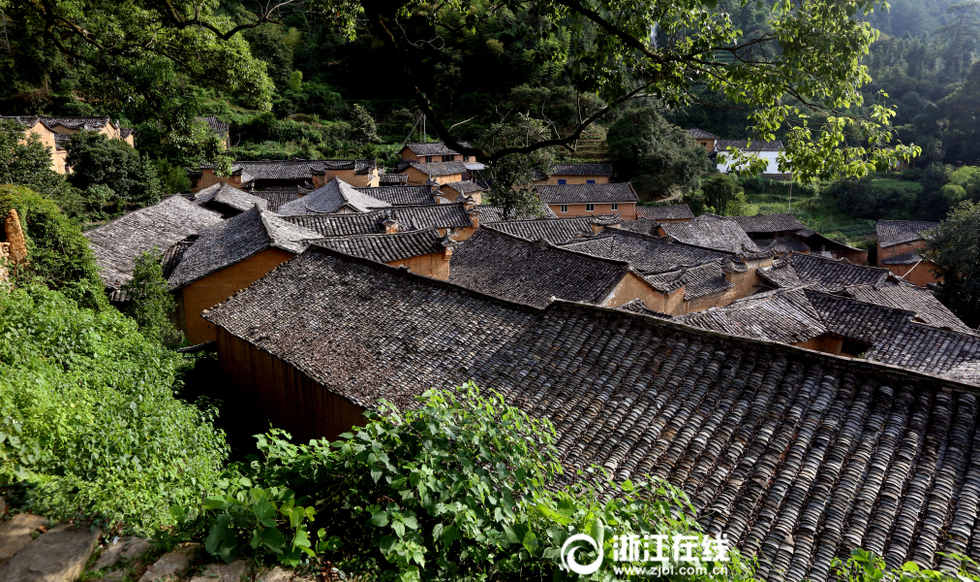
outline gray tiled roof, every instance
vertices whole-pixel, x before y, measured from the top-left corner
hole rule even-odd
[[[491,229],[481,228],[454,252],[450,265],[450,282],[512,301],[542,307],[548,305],[550,296],[573,301],[600,304],[630,272],[629,266],[623,262],[603,259],[554,247],[546,242],[532,242]]]
[[[381,173],[379,177],[379,186],[389,186],[406,185],[408,180],[408,176],[404,174]]]
[[[813,254],[795,254],[790,257],[774,261],[772,266],[758,269],[757,273],[765,282],[774,287],[796,287],[802,285],[818,290],[830,292],[841,292],[846,286],[866,284],[877,285],[883,282],[890,274],[886,269],[854,265],[846,261],[841,261]]]
[[[770,249],[780,254],[784,254],[788,252],[810,252],[810,247],[797,237],[778,237],[773,239],[756,239],[754,243],[762,249]]]
[[[550,176],[602,176],[611,177],[614,173],[612,164],[578,163],[556,163],[552,169]]]
[[[476,205],[475,208],[479,214],[481,223],[497,222],[501,222],[505,221],[504,213],[502,207],[484,204],[482,205]],[[513,221],[526,220],[533,220],[539,218],[557,218],[557,216],[546,204],[540,203],[540,213],[530,214],[525,212],[519,213],[512,212],[511,216],[507,220]]]
[[[684,300],[687,301],[713,294],[725,292],[735,287],[725,279],[724,265],[728,261],[717,261],[661,273],[645,275],[645,279],[661,291],[670,292],[684,286]]]
[[[876,231],[878,242],[881,247],[888,247],[919,240],[923,240],[923,233],[938,226],[938,222],[916,221],[888,220],[879,220],[876,224]]]
[[[502,222],[484,223],[481,216],[481,228],[490,228],[531,241],[545,240],[553,244],[558,244],[592,235],[591,217],[559,218],[542,218],[530,220],[517,220]]]
[[[364,174],[377,166],[377,160],[361,159],[355,160],[279,160],[233,161],[233,171],[247,174],[253,180],[286,180],[290,181],[311,180],[314,174],[322,174],[328,171],[354,170],[356,174]],[[209,168],[214,166],[202,165],[202,168]]]
[[[636,213],[638,218],[658,220],[672,220],[693,219],[695,216],[687,204],[677,204],[673,205],[659,206],[636,205]]]
[[[268,188],[260,190],[255,190],[249,191],[252,195],[263,199],[267,201],[269,211],[277,212],[282,205],[300,198],[301,196],[300,190],[296,185],[283,188]]]
[[[224,135],[229,134],[230,124],[219,120],[216,116],[210,115],[212,116],[200,116],[198,119],[208,124],[212,132],[219,135]]]
[[[744,151],[779,151],[783,149],[783,143],[779,140],[772,141],[750,140],[718,140],[716,143],[716,150],[724,152],[729,146]]]
[[[746,233],[771,233],[785,231],[798,231],[806,228],[796,217],[791,214],[772,214],[770,215],[761,214],[752,216],[737,216],[731,217]]]
[[[219,182],[187,196],[191,201],[200,206],[208,206],[214,204],[220,204],[239,211],[248,210],[258,204],[263,210],[268,209],[269,204],[266,199],[241,190],[227,184]]]
[[[355,188],[357,191],[387,203],[393,206],[414,205],[426,205],[437,204],[432,189],[426,185],[406,185],[402,186],[381,186],[373,188]]]
[[[790,344],[803,342],[828,332],[821,316],[808,299],[803,288],[777,290],[756,294],[724,306],[675,317],[675,321],[703,329]]]
[[[223,222],[219,214],[200,207],[178,195],[169,197],[154,205],[130,213],[84,233],[94,252],[103,282],[107,288],[117,290],[131,280],[136,258],[155,248],[165,253],[173,244],[208,227]]]
[[[729,260],[732,255],[674,241],[668,237],[653,237],[616,229],[606,229],[594,237],[584,240],[565,243],[562,247],[615,260],[627,261],[636,269],[645,275],[672,272],[682,268]]]
[[[475,192],[483,192],[485,189],[474,182],[469,180],[447,183],[442,185],[442,187],[450,188],[461,194],[467,194]]]
[[[571,204],[594,203],[634,203],[639,200],[630,183],[612,183],[608,184],[590,184],[540,185],[533,187],[545,204]]]
[[[416,169],[429,176],[443,176],[466,173],[467,169],[462,162],[436,162],[428,163],[411,161],[406,165]]]
[[[888,265],[913,265],[921,261],[922,258],[918,250],[914,250],[881,260],[881,264]]]
[[[39,122],[49,128],[60,126],[73,130],[89,129],[96,130],[113,123],[108,116],[96,117],[59,117],[37,116],[0,116],[0,120],[16,121],[26,127],[31,128]]]
[[[415,154],[420,156],[437,155],[449,155],[458,154],[458,152],[447,147],[441,140],[440,142],[426,143],[408,143],[404,146]],[[460,143],[465,146],[468,145],[465,141]]]
[[[647,218],[640,218],[630,221],[625,221],[621,227],[622,229],[640,234],[654,236],[659,236],[660,223],[653,219]]]
[[[305,250],[311,240],[319,238],[319,234],[283,220],[274,214],[254,207],[243,213],[202,230],[197,239],[184,253],[182,258],[168,280],[172,289],[179,289],[193,282],[257,254],[269,248],[274,248],[297,254]]]
[[[431,228],[424,230],[407,233],[375,234],[346,237],[337,237],[321,239],[314,244],[330,248],[345,254],[366,258],[384,263],[388,263],[420,256],[441,253],[446,249],[443,243],[446,239],[440,236],[438,230]]]
[[[724,533],[749,557],[758,559],[758,579],[831,581],[833,559],[859,546],[886,556],[895,564],[914,558],[924,566],[955,565],[936,551],[959,552],[979,558],[974,530],[980,496],[980,431],[975,388],[870,362],[838,357],[769,342],[694,329],[669,321],[622,311],[559,301],[542,310],[511,303],[393,268],[311,247],[305,254],[276,268],[267,276],[204,315],[207,320],[290,365],[328,391],[366,408],[375,408],[382,398],[404,407],[418,406],[414,398],[428,388],[449,388],[471,379],[486,390],[497,389],[508,403],[554,423],[558,458],[568,472],[598,464],[619,480],[647,475],[667,480],[687,493],[703,528],[712,535]],[[349,354],[356,354],[358,366],[350,366]]]
[[[763,252],[734,220],[709,214],[705,214],[687,222],[667,223],[660,224],[664,231],[670,237],[682,242],[724,252],[741,254],[748,253],[753,254]]]
[[[852,285],[844,288],[840,294],[859,300],[900,309],[915,311],[916,320],[932,326],[948,328],[958,332],[971,333],[970,329],[933,295],[931,291],[908,282],[892,278],[888,278],[876,284]]]
[[[827,327],[834,334],[871,345],[886,340],[910,324],[915,313],[911,311],[855,300],[806,288],[806,296],[819,314]]]
[[[333,213],[345,208],[358,212],[367,212],[378,209],[392,207],[388,203],[373,197],[337,178],[333,178],[323,186],[296,200],[282,204],[276,211],[283,216],[311,214]]]
[[[980,384],[980,335],[963,333],[916,323],[912,323],[889,340],[880,342],[867,352],[867,357],[872,360],[913,370],[939,375],[960,381]]]
[[[698,128],[688,129],[688,135],[695,139],[717,139],[720,137],[705,131]]]
[[[315,231],[325,237],[358,235],[384,232],[383,221],[393,218],[398,224],[398,230],[403,232],[430,228],[447,229],[472,227],[472,221],[463,204],[438,204],[440,205],[404,206],[364,213],[327,214],[317,215],[283,216],[285,220]]]

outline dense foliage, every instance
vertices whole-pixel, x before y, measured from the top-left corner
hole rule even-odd
[[[523,575],[560,580],[613,580],[612,559],[591,578],[560,570],[560,549],[573,533],[590,533],[609,558],[614,535],[639,534],[690,535],[704,541],[683,494],[667,485],[613,485],[598,473],[582,474],[563,487],[550,423],[533,420],[520,410],[505,405],[499,396],[484,396],[471,384],[456,391],[429,391],[419,398],[418,409],[401,411],[387,404],[365,424],[332,445],[324,439],[296,446],[280,430],[258,437],[262,457],[234,467],[219,483],[219,490],[203,501],[202,516],[188,521],[206,530],[206,549],[230,561],[250,546],[277,556],[280,561],[292,565],[309,555],[321,555],[353,573],[371,573],[382,579],[417,580],[511,580]],[[703,579],[745,579],[752,571],[732,552],[732,561],[706,564],[721,569]],[[586,547],[580,554],[579,563],[590,562]]]
[[[145,252],[136,259],[131,280],[121,288],[128,302],[124,312],[137,323],[140,333],[150,340],[163,344],[170,344],[178,342],[183,338],[183,334],[175,327],[170,318],[171,314],[176,311],[177,303],[169,291],[169,284],[163,276],[161,262],[161,254],[157,249],[152,252]]]
[[[943,273],[944,280],[939,286],[939,297],[955,314],[972,327],[980,326],[980,205],[969,201],[964,201],[928,236],[927,255]]]
[[[19,273],[26,279],[35,277],[42,283],[57,290],[84,307],[103,308],[108,306],[103,284],[99,276],[94,254],[78,227],[69,221],[56,203],[25,187],[0,184],[0,212],[5,216],[7,211],[12,208],[17,209],[27,241],[30,265]]]
[[[162,193],[156,170],[148,158],[143,157],[125,142],[121,140],[107,138],[105,135],[90,131],[83,131],[72,136],[66,146],[67,154],[67,163],[72,169],[69,179],[72,184],[81,190],[90,191],[95,187],[102,186],[111,189],[116,199],[115,204],[123,208],[127,206],[142,207],[158,202]],[[94,196],[103,203],[100,196]]]
[[[81,514],[124,523],[144,533],[173,520],[167,509],[169,505],[192,503],[217,476],[227,452],[222,434],[211,427],[212,409],[199,409],[176,398],[173,390],[184,361],[180,356],[141,336],[132,320],[112,310],[95,311],[79,307],[58,292],[31,285],[0,293],[0,481],[20,483],[23,494],[20,500],[26,507],[55,520]]]

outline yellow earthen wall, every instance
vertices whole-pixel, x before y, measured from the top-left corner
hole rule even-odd
[[[586,204],[567,204],[568,212],[562,212],[561,208],[562,204],[548,204],[552,211],[560,218],[620,213],[623,220],[636,220],[635,203],[618,203],[618,210],[612,210],[612,204],[600,204],[596,203],[593,211],[586,211]]]
[[[924,240],[918,240],[913,242],[885,247],[878,246],[877,256],[878,266],[883,266],[882,261],[889,258],[922,248],[926,245]]]
[[[194,344],[215,340],[215,330],[213,325],[200,317],[201,312],[225,300],[235,293],[251,284],[280,264],[293,257],[292,253],[270,248],[236,264],[230,266],[188,285],[181,290],[186,321],[186,332],[188,341]]]
[[[930,261],[922,260],[910,268],[903,278],[907,281],[921,287],[926,287],[929,283],[943,282],[943,276],[937,276],[937,273],[933,272],[936,268],[935,264]]]
[[[650,285],[636,274],[629,272],[619,283],[610,294],[603,302],[602,305],[608,307],[614,307],[625,304],[635,299],[640,299],[648,308],[660,311],[657,307],[663,305],[664,301],[663,295],[654,290]]]
[[[609,183],[609,176],[590,176],[552,175],[545,181],[535,182],[538,184],[559,185],[559,180],[565,180],[565,184],[587,184],[589,180],[593,180],[596,184],[605,184]]]
[[[408,175],[408,184],[413,185],[424,185],[429,181],[429,176],[426,174],[413,167],[410,167],[401,173]],[[462,177],[461,174],[453,174],[445,176],[433,176],[432,179],[440,184],[444,184],[462,181]]]
[[[435,253],[427,255],[419,256],[389,263],[388,264],[392,266],[407,266],[411,272],[430,277],[444,280],[448,280],[450,271],[450,261],[444,259],[444,253]]]

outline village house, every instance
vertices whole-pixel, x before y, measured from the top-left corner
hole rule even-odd
[[[403,161],[410,161],[427,163],[442,162],[476,162],[477,160],[475,156],[461,154],[445,145],[443,142],[434,142],[430,143],[408,143],[401,149],[399,153]],[[468,142],[459,142],[464,146],[469,146]]]
[[[346,254],[369,259],[392,266],[406,268],[417,274],[447,281],[450,274],[450,262],[458,244],[449,237],[440,235],[439,230],[433,227],[423,230],[401,233],[356,235],[358,236],[324,238],[315,244]]]
[[[177,320],[190,343],[197,344],[215,340],[215,329],[210,323],[201,318],[201,312],[221,302],[260,278],[280,264],[305,250],[311,241],[320,238],[317,233],[288,222],[256,205],[249,210],[229,219],[202,229],[197,237],[182,254],[181,259],[168,278],[171,290],[177,299]]]
[[[781,256],[791,252],[808,253],[813,252],[836,259],[846,259],[854,264],[863,265],[867,264],[867,251],[835,241],[807,228],[792,215],[793,214],[781,214],[742,216],[731,217],[761,249],[771,248]]]
[[[221,149],[226,150],[231,147],[230,132],[230,124],[219,120],[215,115],[198,117],[197,119],[206,123],[210,129],[220,140],[222,145]]]
[[[536,185],[594,184],[608,184],[614,173],[612,164],[588,163],[559,163],[554,165],[551,174],[535,182]]]
[[[510,215],[506,217],[503,207],[484,204],[478,204],[474,207],[480,215],[481,222],[501,222],[509,220],[533,220],[543,218],[559,218],[549,207],[538,200],[537,208],[530,211],[522,211],[512,210]]]
[[[437,229],[442,237],[449,235],[454,241],[463,241],[470,237],[479,226],[479,216],[472,207],[460,203],[456,204],[422,205],[418,206],[403,206],[363,213],[339,214],[316,214],[292,216],[282,216],[285,220],[317,232],[323,237],[350,236],[370,234],[409,232],[433,228]]]
[[[395,186],[381,186],[373,188],[355,188],[358,192],[387,203],[393,206],[413,206],[438,204],[437,196],[431,187],[426,185],[399,185]]]
[[[717,140],[715,144],[715,158],[717,170],[722,173],[729,173],[747,167],[744,162],[738,162],[727,152],[730,147],[748,157],[759,158],[767,162],[761,176],[774,178],[787,179],[791,178],[791,173],[780,171],[778,157],[783,148],[782,142],[778,140],[772,141],[748,140]]]
[[[408,176],[404,174],[392,173],[382,173],[379,177],[379,186],[406,186],[407,184]]]
[[[471,379],[484,390],[497,390],[508,403],[554,425],[557,459],[569,475],[594,465],[605,468],[615,480],[660,477],[687,493],[701,527],[709,535],[725,534],[747,559],[756,562],[758,579],[828,581],[835,579],[833,560],[857,546],[886,557],[891,565],[914,559],[920,566],[955,571],[959,562],[942,553],[969,553],[980,537],[974,528],[980,496],[980,458],[970,452],[980,436],[980,412],[975,385],[939,377],[927,366],[921,372],[802,349],[784,344],[704,330],[642,314],[557,300],[541,310],[371,261],[314,247],[204,314],[218,329],[217,351],[243,411],[291,432],[297,440],[335,436],[364,421],[363,412],[376,409],[382,399],[403,407],[417,406],[416,396],[431,388],[449,389]]]
[[[659,303],[652,285],[631,268],[627,262],[605,259],[557,247],[544,240],[533,242],[487,227],[479,229],[454,255],[450,263],[449,282],[514,301],[544,308],[554,298],[614,307],[638,298],[650,307]]]
[[[230,218],[257,206],[264,210],[268,210],[269,204],[267,200],[224,183],[217,183],[207,188],[183,196],[200,206],[204,207],[219,213],[224,218]]]
[[[334,178],[328,183],[297,199],[278,206],[277,213],[286,216],[293,215],[339,213],[364,213],[383,208],[391,208],[390,204],[364,193],[364,189],[357,189],[338,178]]]
[[[321,187],[331,180],[338,178],[356,187],[375,187],[379,185],[379,169],[376,160],[359,159],[361,160],[286,160],[236,161],[232,163],[232,170],[230,176],[218,176],[213,165],[206,164],[201,166],[199,175],[195,173],[191,177],[196,180],[192,190],[196,192],[219,182],[228,184],[239,189],[254,191],[292,189],[299,187],[309,190]]]
[[[146,252],[158,250],[166,256],[173,246],[189,236],[197,235],[201,230],[222,222],[222,215],[201,207],[181,196],[177,195],[169,197],[154,205],[134,211],[100,226],[84,232],[95,255],[100,274],[111,301],[120,302],[126,299],[122,292],[122,287],[131,280],[136,259]]]
[[[924,287],[930,283],[942,282],[942,278],[935,264],[921,256],[920,252],[926,245],[925,233],[939,225],[939,223],[923,221],[906,221],[880,220],[876,223],[877,245],[877,264],[898,276],[919,286]]]
[[[124,141],[132,147],[134,143],[133,129],[129,128],[124,128],[113,122],[108,116],[102,117],[55,117],[33,116],[0,116],[0,120],[17,122],[24,128],[25,138],[32,134],[38,137],[41,143],[49,149],[52,158],[51,169],[60,174],[70,173],[70,169],[66,164],[67,154],[65,144],[70,140],[70,136],[81,131],[94,131],[104,135],[110,139],[118,139]]]
[[[660,236],[668,236],[679,242],[700,246],[723,252],[741,255],[760,255],[771,256],[772,253],[760,248],[756,244],[735,221],[712,214],[704,214],[694,219],[684,222],[660,223],[657,232]]]
[[[694,141],[696,145],[703,148],[710,153],[715,152],[717,143],[720,139],[720,137],[698,128],[695,128],[688,130],[688,134]]]
[[[443,185],[463,181],[468,169],[460,162],[436,162],[428,163],[409,161],[399,165],[398,172],[406,175],[408,185]]]
[[[468,180],[446,183],[442,184],[439,189],[445,199],[449,201],[455,201],[460,197],[471,197],[477,205],[482,203],[482,196],[485,189],[475,182]]]
[[[568,217],[618,213],[627,221],[636,219],[635,209],[638,198],[636,192],[629,183],[539,185],[534,188],[544,204],[548,205],[554,213],[560,217]]]
[[[654,206],[640,205],[636,206],[636,220],[646,219],[662,223],[679,222],[686,222],[696,218],[687,204],[673,204],[675,205]]]
[[[771,265],[772,260],[770,256],[740,255],[674,241],[668,237],[653,237],[618,229],[608,229],[591,238],[564,243],[560,247],[612,259],[626,261],[660,292],[658,301],[648,307],[662,314],[677,315],[725,305],[754,293],[759,283],[756,272],[759,268]]]

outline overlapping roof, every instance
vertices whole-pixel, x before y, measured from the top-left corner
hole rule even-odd
[[[334,213],[346,208],[356,212],[368,212],[382,208],[390,208],[391,204],[370,196],[361,189],[357,189],[338,178],[334,178],[323,186],[298,199],[282,204],[276,211],[282,215],[296,215]]]
[[[481,217],[481,229],[487,228],[496,230],[531,241],[545,240],[554,245],[589,236],[593,234],[591,217],[558,218],[541,218],[529,220],[515,220],[503,222],[483,222]]]
[[[851,263],[814,254],[795,254],[790,257],[776,260],[771,267],[760,268],[757,272],[764,282],[774,287],[795,287],[803,285],[819,290],[835,293],[853,285],[878,285],[887,279],[889,272],[885,269],[855,265]]]
[[[785,213],[783,214],[761,214],[750,216],[737,216],[731,217],[746,233],[772,233],[786,231],[794,231],[804,230],[805,226],[792,214]]]
[[[545,204],[619,203],[634,203],[639,200],[630,183],[610,183],[608,184],[576,184],[554,185],[540,185],[533,187]]]
[[[616,229],[606,229],[594,237],[580,241],[574,241],[561,245],[565,248],[616,260],[626,261],[644,275],[672,272],[682,268],[731,260],[733,255],[675,241],[667,237],[653,237]]]
[[[315,244],[333,249],[346,254],[366,258],[384,263],[389,263],[420,256],[443,253],[446,247],[454,244],[448,238],[440,236],[438,229],[431,228],[407,233],[375,234],[320,239]]]
[[[672,205],[658,206],[636,205],[636,214],[638,218],[657,220],[689,220],[695,218],[693,213],[687,204],[676,204]]]
[[[924,233],[938,226],[938,222],[918,221],[890,220],[879,220],[876,224],[876,231],[878,242],[881,247],[888,247],[924,239],[923,233]]]
[[[315,231],[325,237],[380,233],[385,231],[384,221],[394,220],[401,232],[431,228],[446,229],[465,228],[474,226],[464,204],[437,204],[439,205],[404,206],[364,213],[319,214],[292,216],[282,216],[285,220]]]
[[[257,205],[265,211],[269,206],[268,200],[252,193],[243,191],[225,183],[220,182],[191,194],[185,196],[199,206],[207,206],[211,204],[219,204],[240,211],[246,211]]]
[[[677,241],[700,246],[724,252],[740,254],[758,254],[764,252],[751,239],[736,221],[710,214],[705,214],[686,222],[664,223],[660,225],[666,234]]]
[[[550,174],[552,176],[600,176],[611,177],[614,173],[613,166],[609,164],[583,163],[558,163],[554,165]]]
[[[400,185],[398,186],[382,186],[370,188],[354,188],[359,192],[381,201],[385,202],[393,206],[416,205],[425,205],[436,204],[432,189],[426,185]]]

